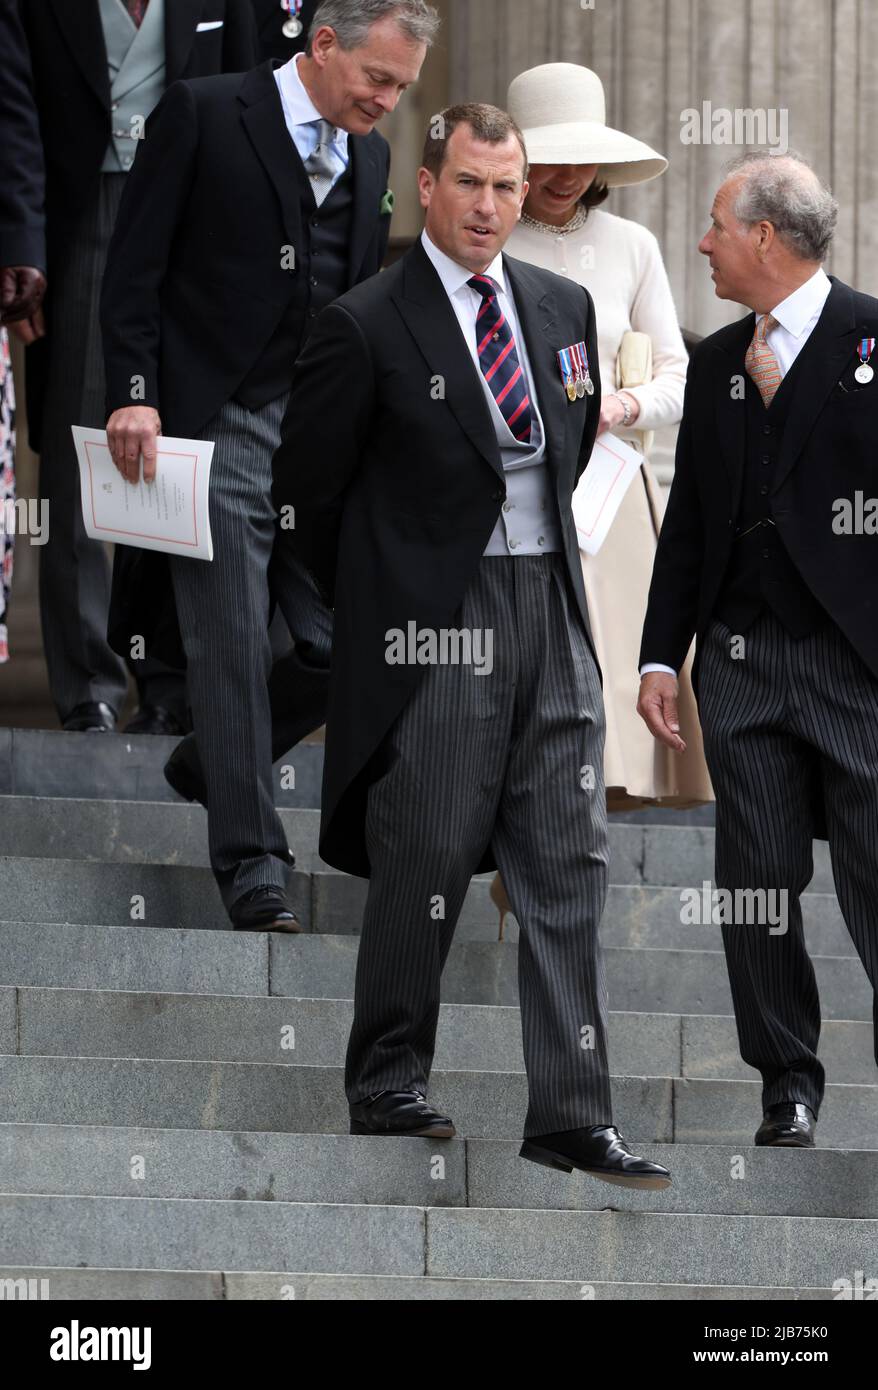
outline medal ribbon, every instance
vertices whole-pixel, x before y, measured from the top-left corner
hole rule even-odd
[[[565,385],[576,378],[571,362],[570,353],[570,349],[562,349],[556,354],[562,371]]]

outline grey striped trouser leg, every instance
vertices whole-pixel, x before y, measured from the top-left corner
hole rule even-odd
[[[786,889],[789,895],[788,931],[773,936],[765,925],[737,923],[722,926],[742,1058],[763,1074],[763,1106],[789,1101],[805,1103],[818,1112],[826,1078],[816,1053],[820,1029],[820,1007],[815,975],[805,947],[799,898],[812,877],[812,798],[822,785],[836,890],[847,926],[874,989],[878,982],[878,682],[834,624],[804,639],[792,639],[774,616],[767,612],[745,636],[744,659],[731,659],[731,631],[721,623],[712,623],[701,651],[699,695],[707,761],[717,794],[716,881],[718,888]],[[876,1062],[878,1058],[878,1017],[876,1013]]]
[[[525,1137],[612,1121],[607,1043],[607,992],[598,929],[606,895],[608,856],[603,777],[604,718],[599,676],[577,611],[568,592],[562,555],[483,558],[455,626],[493,632],[493,672],[478,676],[470,666],[431,665],[383,745],[383,772],[369,790],[366,827],[371,876],[358,957],[354,1023],[348,1049],[345,1087],[351,1103],[379,1090],[427,1089],[439,1012],[440,978],[470,878],[491,842],[520,926],[519,983],[525,1063],[530,1087]]]
[[[127,175],[102,174],[95,199],[71,234],[62,270],[52,278],[48,373],[39,486],[49,501],[49,540],[40,555],[40,604],[43,639],[52,696],[62,722],[78,704],[103,700],[119,712],[126,697],[128,684],[126,665],[106,642],[111,573],[106,545],[87,536],[82,519],[79,473],[71,432],[73,423],[102,429],[106,423],[106,387],[99,314],[99,296],[108,248]],[[183,673],[148,655],[127,663],[137,682],[141,703],[161,704],[185,718],[185,679]]]
[[[188,662],[187,679],[196,738],[208,789],[208,826],[211,863],[227,908],[249,890],[264,886],[286,887],[290,859],[288,842],[274,803],[272,772],[272,735],[268,688],[272,657],[269,635],[269,571],[275,534],[275,515],[270,496],[272,456],[278,446],[287,397],[283,395],[254,412],[234,401],[227,403],[200,434],[215,443],[210,482],[210,513],[214,555],[212,563],[173,557],[171,565],[181,631]],[[295,641],[329,668],[332,619],[309,576],[287,553],[272,568],[275,597]]]
[[[86,535],[82,518],[79,473],[71,432],[73,423],[102,429],[106,422],[105,383],[98,309],[100,285],[108,247],[126,175],[102,175],[97,196],[70,235],[63,264],[50,285],[49,359],[40,466],[40,490],[49,503],[49,540],[40,553],[40,605],[43,640],[51,691],[61,721],[82,702],[105,701],[119,712],[126,695],[128,679],[124,663],[109,647],[106,636],[111,572],[106,546]]]

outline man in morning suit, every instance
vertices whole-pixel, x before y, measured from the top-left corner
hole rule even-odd
[[[519,974],[524,1050],[530,1097],[522,1156],[570,1172],[573,1167],[632,1186],[667,1186],[667,1171],[632,1154],[611,1122],[606,985],[598,935],[607,882],[607,829],[602,776],[604,725],[600,677],[590,635],[570,500],[596,436],[601,398],[593,305],[585,289],[501,254],[527,194],[525,142],[510,117],[492,106],[452,107],[433,123],[418,178],[426,231],[405,259],[325,310],[297,366],[274,472],[274,503],[296,507],[296,529],[284,534],[335,604],[335,622],[320,853],[330,864],[370,880],[360,944],[346,1078],[352,1133],[453,1136],[454,1124],[426,1102],[440,1003],[440,977],[471,876],[499,865],[520,925]],[[570,346],[582,385],[569,399],[557,353]]]
[[[116,464],[130,482],[154,476],[157,434],[215,440],[210,483],[210,513],[215,555],[211,563],[171,556],[170,567],[187,664],[188,688],[208,807],[211,863],[228,913],[238,930],[300,930],[286,891],[292,858],[274,798],[268,619],[273,595],[297,647],[283,665],[291,707],[280,754],[325,718],[332,619],[313,582],[286,548],[274,554],[275,516],[271,502],[271,461],[280,436],[293,364],[321,309],[352,285],[379,272],[387,247],[392,199],[387,186],[390,148],[374,128],[417,77],[439,20],[425,0],[324,0],[315,18],[306,53],[278,67],[270,61],[246,74],[175,84],[160,103],[141,146],[117,222],[101,298],[109,399],[108,435]],[[172,782],[187,794],[185,740],[181,759],[169,765]],[[130,404],[130,381],[145,380],[145,405]],[[149,583],[129,587],[131,598],[150,601]],[[160,587],[157,567],[149,565],[150,583]],[[131,631],[143,632],[133,612]]]
[[[26,344],[29,440],[40,455],[40,489],[51,505],[49,541],[40,551],[40,606],[43,640],[52,697],[64,729],[102,733],[114,729],[129,687],[126,663],[106,641],[111,574],[105,545],[87,536],[82,521],[79,472],[70,426],[104,426],[105,387],[98,312],[100,284],[115,216],[133,163],[142,124],[171,82],[250,68],[257,60],[255,24],[250,0],[48,0],[14,0],[28,40],[46,169],[45,225],[49,287],[43,312],[33,314],[15,330]],[[147,653],[145,659],[127,661],[138,687],[139,710],[125,732],[176,735],[189,728],[184,673]]]
[[[758,892],[785,909],[770,918],[743,905],[722,928],[742,1058],[762,1075],[763,1118],[754,1139],[757,1145],[810,1147],[824,1090],[824,1069],[817,1056],[821,1014],[816,979],[803,939],[800,895],[812,878],[812,839],[828,837],[840,909],[873,988],[878,984],[878,588],[875,525],[847,525],[865,491],[873,493],[878,429],[878,361],[867,363],[878,339],[878,301],[825,274],[822,266],[834,233],[838,206],[804,159],[750,155],[737,162],[716,196],[711,227],[698,248],[710,259],[717,296],[749,306],[752,314],[705,339],[692,357],[672,491],[659,543],[642,644],[640,712],[657,738],[677,750],[682,747],[674,680],[695,633],[699,641],[695,676],[706,755],[717,798],[716,888]]]

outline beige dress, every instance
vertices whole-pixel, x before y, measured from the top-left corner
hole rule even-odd
[[[580,551],[586,595],[595,644],[603,674],[607,729],[605,776],[610,810],[623,810],[658,803],[677,809],[713,801],[691,683],[691,651],[680,677],[680,721],[688,751],[680,757],[656,742],[636,712],[640,681],[638,665],[642,631],[664,502],[662,490],[645,459],[639,477],[631,484],[605,543],[595,557]],[[562,231],[524,220],[514,231],[505,249],[512,256],[577,280],[589,290],[595,303],[601,378],[604,395],[616,388],[616,364],[623,334],[630,330],[647,333],[653,343],[653,382],[630,390],[642,409],[634,430],[614,432],[622,439],[635,444],[639,433],[677,424],[681,417],[688,360],[658,242],[647,228],[597,208]]]

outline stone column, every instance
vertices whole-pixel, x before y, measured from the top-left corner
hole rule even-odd
[[[828,270],[869,293],[878,294],[878,173],[873,155],[878,121],[878,6],[871,0],[735,0],[642,0],[449,0],[451,28],[450,100],[485,100],[504,104],[508,82],[520,71],[546,61],[569,61],[593,67],[605,82],[609,122],[654,146],[670,159],[670,170],[660,181],[612,193],[607,209],[644,222],[660,238],[683,326],[704,335],[739,315],[737,308],[717,301],[696,244],[708,226],[710,206],[725,163],[747,145],[681,143],[681,113],[688,108],[773,109],[788,113],[789,144],[810,159],[842,203],[839,230]]]

